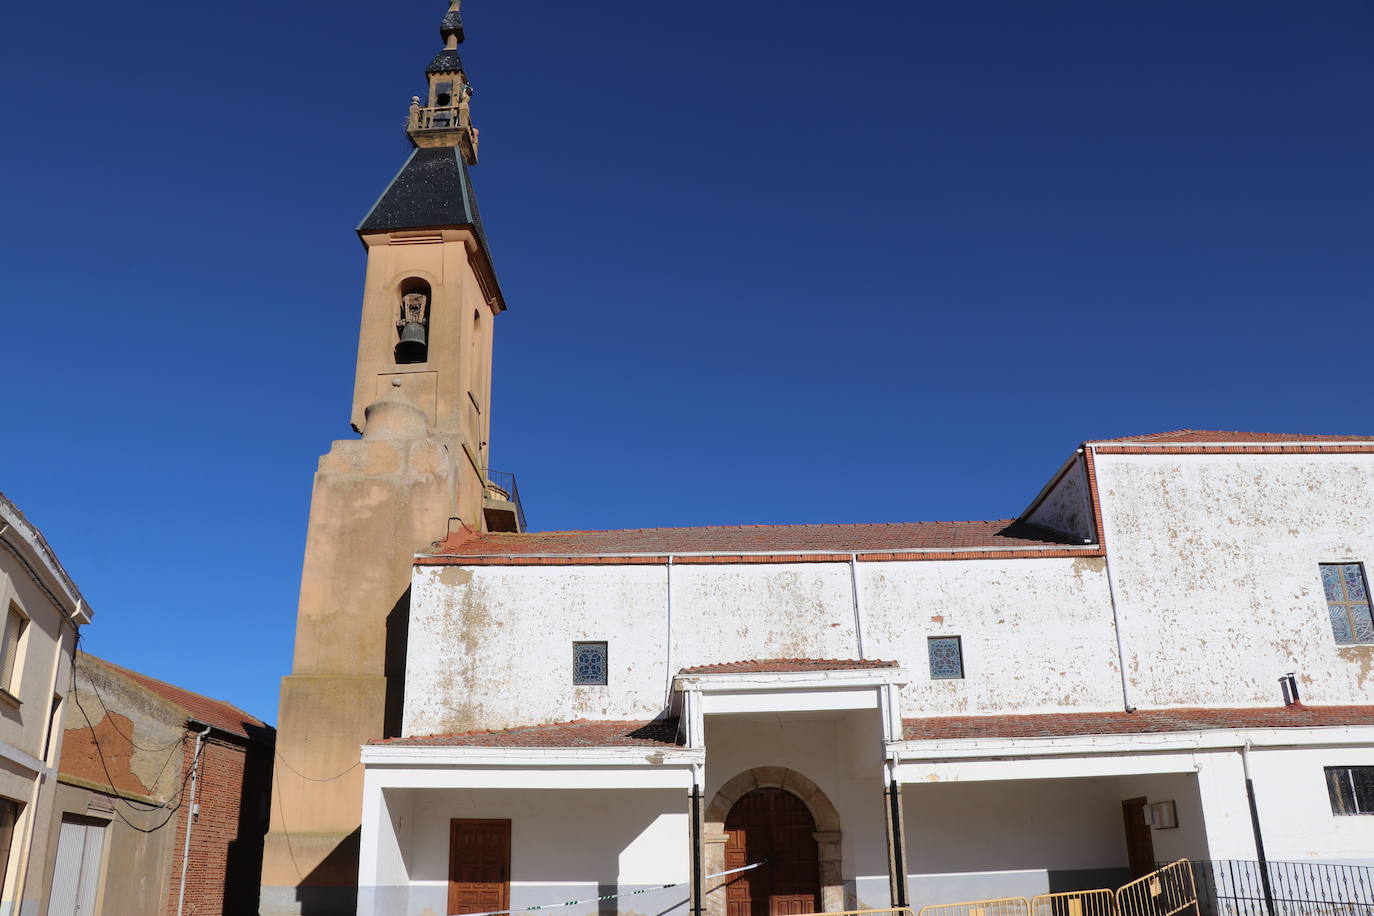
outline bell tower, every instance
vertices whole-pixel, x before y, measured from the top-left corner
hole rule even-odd
[[[357,229],[367,257],[351,426],[361,437],[334,442],[315,475],[299,599],[293,668],[282,684],[270,832],[265,844],[260,911],[265,916],[342,916],[355,913],[362,786],[359,746],[398,733],[403,701],[410,576],[414,555],[459,528],[518,531],[523,523],[512,481],[488,471],[493,324],[505,307],[468,171],[477,161],[478,131],[471,125],[471,88],[458,49],[465,38],[459,0],[453,0],[440,28],[444,46],[427,69],[428,105],[412,99],[406,131],[414,150]]]

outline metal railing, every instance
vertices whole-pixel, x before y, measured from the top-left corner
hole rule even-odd
[[[1199,899],[1191,863],[1185,859],[1163,867],[1120,888],[1115,894],[1118,916],[1200,916]]]
[[[526,519],[515,475],[511,473],[484,469],[484,474],[486,478],[486,497],[508,501],[514,504],[520,532],[527,531]]]
[[[1199,896],[1202,916],[1374,916],[1374,867],[1308,862],[1268,862],[1263,869],[1260,862],[1244,860],[1194,861],[1193,870]]]
[[[920,916],[1030,916],[1031,905],[1027,898],[1004,898],[925,906],[920,911]]]
[[[470,125],[470,112],[466,106],[431,107],[416,107],[410,109],[408,128],[412,130],[439,130],[466,127]]]
[[[1110,890],[1102,889],[1039,895],[1031,899],[1031,916],[1115,916],[1115,894]]]

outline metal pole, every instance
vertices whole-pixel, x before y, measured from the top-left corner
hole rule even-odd
[[[1248,800],[1262,888],[1268,916],[1275,916],[1275,903],[1271,885],[1253,781],[1250,771],[1249,760],[1250,743],[1248,740],[1242,748],[1242,759]]]
[[[203,732],[198,733],[193,760],[183,848],[177,911],[177,916],[183,916],[191,836],[196,814],[196,799],[201,754],[204,741],[211,731],[211,727],[207,724]]]
[[[888,803],[887,819],[890,851],[891,899],[893,908],[906,908],[908,904],[908,894],[906,874],[906,861],[904,837],[902,796],[900,783],[896,779],[891,778],[885,792]]]
[[[691,796],[691,827],[690,831],[692,852],[691,897],[691,910],[694,916],[699,916],[703,913],[704,893],[702,843],[703,845],[701,811],[702,797],[700,787],[694,780]]]

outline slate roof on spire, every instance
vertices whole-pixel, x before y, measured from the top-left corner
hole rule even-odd
[[[426,70],[427,74],[458,72],[463,70],[463,65],[458,50],[445,49],[440,51]]]
[[[358,232],[375,232],[427,228],[472,226],[489,257],[490,252],[467,167],[456,147],[417,148],[358,228]]]
[[[465,42],[465,35],[463,23],[460,11],[452,8],[445,15],[441,25],[441,37],[446,40],[451,36],[456,36],[458,43]]]

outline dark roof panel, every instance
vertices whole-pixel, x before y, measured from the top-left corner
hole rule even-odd
[[[359,227],[359,232],[366,232],[473,225],[485,244],[466,165],[455,147],[417,148]]]
[[[435,73],[458,72],[464,68],[458,50],[445,49],[439,52],[425,72],[431,74]]]
[[[446,13],[441,24],[441,37],[446,39],[453,34],[461,44],[465,39],[464,24],[459,10],[451,10]]]

